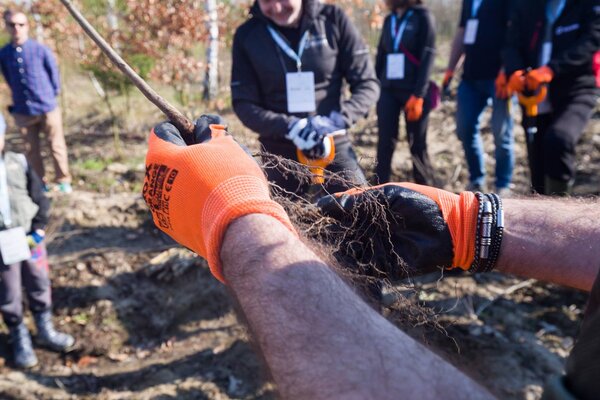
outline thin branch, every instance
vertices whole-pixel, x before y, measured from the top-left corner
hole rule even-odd
[[[195,125],[173,106],[150,87],[112,48],[69,0],[61,0],[62,3],[86,33],[99,47],[104,53],[121,72],[143,93],[145,97],[158,107],[179,130],[184,137],[192,138]],[[193,140],[188,141],[193,143]]]

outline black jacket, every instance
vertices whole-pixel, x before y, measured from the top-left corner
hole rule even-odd
[[[303,0],[303,14],[300,27],[301,32],[308,30],[310,34],[308,42],[302,58],[304,71],[314,71],[317,109],[315,114],[328,116],[331,111],[338,111],[343,115],[346,125],[350,126],[360,118],[366,115],[378,97],[379,89],[368,51],[357,30],[341,9],[334,5],[321,4],[316,0]],[[258,133],[263,144],[265,140],[283,141],[292,117],[287,111],[285,73],[297,71],[295,62],[282,51],[272,38],[267,29],[268,20],[255,3],[251,10],[252,17],[238,28],[233,39],[231,90],[234,111],[246,127]],[[343,80],[349,84],[351,97],[343,100]],[[307,113],[297,113],[295,117],[306,117]]]
[[[511,11],[517,0],[484,0],[479,9],[476,17],[479,21],[476,43],[464,45],[464,55],[463,74],[462,79],[471,80],[484,80],[495,79],[503,65],[502,58],[502,52],[504,45],[506,36],[506,32]],[[459,26],[461,28],[466,28],[468,20],[472,18],[472,12],[473,0],[463,0],[461,15]]]
[[[400,80],[390,80],[386,78],[387,55],[393,53],[393,38],[391,32],[391,14],[385,18],[376,56],[376,72],[383,88],[396,89],[409,92],[418,97],[424,98],[428,89],[430,76],[433,68],[435,52],[435,31],[433,17],[427,9],[421,6],[413,6],[413,13],[407,23],[400,45],[400,51],[405,53],[405,78]]]
[[[548,66],[553,70],[555,76],[550,85],[550,100],[584,91],[595,91],[596,84],[592,64],[594,53],[600,50],[600,0],[567,0],[563,11],[553,26],[553,52]],[[539,57],[543,43],[542,40],[546,22],[545,12],[546,0],[529,0],[518,2],[510,22],[507,35],[507,42],[504,54],[505,67],[508,74],[521,69],[538,67]]]

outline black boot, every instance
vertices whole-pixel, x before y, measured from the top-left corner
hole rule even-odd
[[[17,368],[30,368],[37,365],[38,361],[33,349],[29,331],[25,324],[22,322],[18,325],[13,327],[9,327],[10,335],[10,341],[12,346],[14,362]]]
[[[71,335],[57,331],[53,325],[51,312],[49,310],[43,312],[34,314],[34,317],[37,329],[36,343],[40,345],[55,351],[63,351],[72,347],[75,341]]]
[[[567,181],[557,180],[550,177],[546,175],[544,182],[545,195],[560,196],[564,197],[570,195],[572,190],[573,184],[572,180]]]

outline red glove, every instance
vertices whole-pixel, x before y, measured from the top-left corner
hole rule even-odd
[[[525,75],[526,84],[528,89],[532,91],[536,91],[541,85],[546,84],[551,82],[554,76],[553,72],[550,68],[546,66],[541,67],[530,71]]]
[[[443,89],[447,89],[449,86],[453,78],[454,71],[448,69],[445,73],[442,84]]]
[[[510,96],[506,74],[505,75],[504,71],[500,71],[495,81],[495,88],[496,98],[501,99],[506,99]]]
[[[143,190],[143,196],[151,211],[155,224],[179,243],[191,249],[208,260],[211,271],[217,279],[224,281],[221,268],[220,251],[223,237],[229,224],[235,219],[248,214],[256,213],[267,214],[279,220],[294,233],[295,231],[284,209],[270,198],[267,180],[259,166],[225,131],[225,126],[213,124],[220,121],[219,116],[203,116],[197,121],[194,134],[196,143],[188,146],[175,126],[167,122],[158,124],[151,132],[146,160],[146,171]]]
[[[412,122],[417,121],[421,118],[423,111],[423,107],[424,99],[411,95],[406,104],[405,105],[405,111],[407,120]]]
[[[513,73],[509,79],[508,84],[508,89],[510,94],[523,92],[525,89],[525,70],[518,70]]]

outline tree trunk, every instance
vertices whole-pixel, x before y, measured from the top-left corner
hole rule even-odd
[[[208,18],[207,21],[207,26],[209,34],[206,55],[207,60],[206,67],[206,73],[204,83],[204,94],[203,96],[205,100],[214,100],[218,93],[218,62],[219,40],[219,35],[217,11],[217,0],[206,0],[205,6]]]
[[[108,0],[107,13],[107,21],[110,34],[110,41],[113,47],[117,50],[119,50],[119,42],[116,37],[119,29],[118,18],[116,11],[116,0]]]

